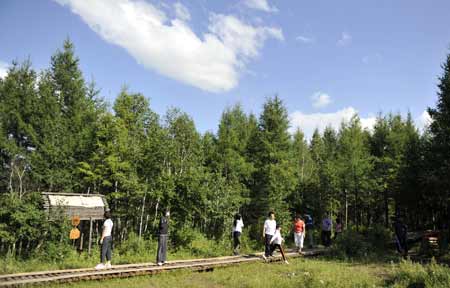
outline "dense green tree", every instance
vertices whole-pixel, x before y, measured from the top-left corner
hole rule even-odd
[[[433,164],[430,168],[432,177],[431,186],[429,190],[430,197],[436,200],[434,204],[431,212],[436,218],[449,224],[450,207],[449,203],[450,199],[450,179],[449,175],[450,167],[450,53],[442,66],[443,74],[439,79],[437,100],[436,107],[427,109],[432,119],[430,126],[431,143],[430,148],[431,151],[430,156],[434,158]]]
[[[344,190],[344,199],[346,207],[349,205],[352,213],[348,216],[348,211],[344,212],[346,222],[349,222],[351,216],[352,223],[358,228],[362,223],[365,210],[368,214],[370,210],[366,199],[370,199],[371,188],[371,180],[369,178],[372,167],[372,159],[368,147],[368,136],[362,128],[360,122],[359,117],[355,115],[348,123],[342,123],[339,133],[338,155],[337,166],[341,189]]]
[[[251,144],[254,155],[254,164],[255,170],[253,182],[252,193],[253,219],[264,219],[269,211],[273,210],[277,215],[278,221],[282,224],[287,224],[290,219],[289,206],[286,200],[296,187],[296,180],[295,173],[290,156],[291,146],[291,139],[288,131],[289,123],[286,109],[280,98],[277,96],[267,100],[264,106],[259,122],[259,128]]]

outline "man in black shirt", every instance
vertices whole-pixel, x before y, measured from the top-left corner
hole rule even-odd
[[[159,237],[158,241],[157,260],[157,265],[161,266],[161,265],[165,264],[166,260],[167,248],[167,242],[169,223],[169,218],[170,214],[169,210],[166,210],[165,214],[166,215],[161,217],[159,225]]]

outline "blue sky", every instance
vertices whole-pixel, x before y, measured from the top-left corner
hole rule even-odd
[[[29,57],[37,70],[48,67],[51,56],[68,36],[74,43],[85,77],[96,81],[104,96],[111,104],[123,85],[128,85],[131,92],[141,92],[150,99],[152,109],[162,115],[169,107],[177,107],[191,115],[200,131],[216,131],[221,114],[226,107],[240,102],[247,112],[259,113],[266,98],[278,94],[284,101],[290,115],[292,128],[299,126],[310,136],[314,128],[331,124],[337,127],[341,121],[358,112],[364,126],[371,127],[377,113],[399,112],[405,114],[410,111],[420,127],[427,118],[424,111],[435,103],[437,78],[442,72],[441,65],[450,49],[450,0],[421,1],[417,0],[329,1],[256,0],[226,1],[194,0],[190,1],[74,0],[1,0],[0,6],[0,77],[5,75],[5,67],[14,59],[21,61]]]

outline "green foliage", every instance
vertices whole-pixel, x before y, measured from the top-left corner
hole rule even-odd
[[[199,133],[191,116],[173,107],[162,117],[153,111],[148,96],[122,89],[109,110],[94,82],[85,82],[72,41],[66,40],[61,50],[57,50],[51,59],[49,68],[39,72],[34,71],[29,60],[12,64],[6,77],[0,80],[0,244],[0,254],[26,258],[44,251],[48,261],[65,262],[66,254],[76,266],[78,262],[65,241],[68,229],[63,217],[49,219],[42,209],[38,191],[97,193],[105,195],[113,214],[114,227],[113,236],[119,251],[116,260],[122,261],[151,250],[155,243],[144,239],[153,238],[161,212],[171,208],[170,226],[173,245],[186,253],[212,255],[229,252],[229,237],[234,213],[242,213],[245,222],[244,237],[252,250],[258,246],[262,223],[268,211],[273,210],[279,223],[289,230],[294,213],[311,213],[318,228],[325,212],[331,212],[332,218],[340,217],[345,224],[361,232],[367,227],[365,239],[354,231],[343,234],[341,238],[359,243],[352,247],[339,238],[337,243],[345,255],[353,257],[366,254],[365,240],[374,251],[382,251],[389,236],[390,218],[397,214],[416,215],[408,218],[410,230],[426,228],[449,221],[450,185],[448,175],[450,159],[450,55],[443,67],[444,73],[440,79],[437,106],[429,111],[433,121],[429,130],[421,136],[410,115],[405,119],[395,114],[379,115],[373,131],[364,130],[356,114],[337,131],[328,126],[321,134],[317,129],[309,142],[300,129],[291,136],[287,108],[278,96],[267,99],[260,115],[247,114],[239,104],[224,110],[216,132]]]
[[[338,257],[343,258],[357,258],[361,259],[368,256],[371,250],[370,244],[366,240],[364,236],[358,232],[352,229],[348,229],[341,234],[334,242],[332,248],[332,253]]]
[[[440,265],[439,265],[434,262],[430,264],[424,265],[416,263],[412,263],[411,261],[402,261],[397,267],[393,267],[394,271],[394,275],[390,282],[392,282],[390,287],[429,287],[440,288],[449,287],[450,283],[450,268]]]

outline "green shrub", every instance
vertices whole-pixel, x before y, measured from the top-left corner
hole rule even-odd
[[[176,229],[171,235],[171,242],[175,247],[182,248],[186,248],[190,246],[190,245],[198,235],[196,235],[200,233],[189,227],[185,226],[180,229]]]
[[[354,230],[348,229],[343,232],[334,242],[331,249],[332,255],[336,256],[340,258],[358,258],[367,257],[371,249],[371,245],[367,241],[364,236]]]
[[[393,239],[392,234],[392,232],[388,229],[380,225],[374,227],[367,230],[367,240],[370,244],[374,250],[378,252],[383,251],[389,247],[389,242]]]
[[[394,267],[394,277],[390,280],[391,287],[432,287],[439,288],[450,287],[450,269],[444,266],[436,264],[435,260],[430,264],[425,265],[414,263],[410,261],[402,261],[398,266]]]

